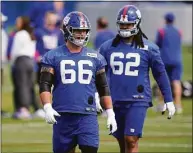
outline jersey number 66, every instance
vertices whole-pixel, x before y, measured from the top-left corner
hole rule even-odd
[[[93,72],[90,70],[83,69],[83,65],[88,65],[89,67],[93,67],[93,63],[91,61],[87,60],[81,60],[77,62],[78,67],[78,71],[76,71],[73,69],[68,69],[67,70],[66,65],[69,65],[73,67],[73,66],[77,66],[76,65],[75,61],[71,60],[62,60],[60,63],[60,67],[61,79],[63,84],[71,84],[77,81],[82,84],[90,84],[90,82],[92,78]],[[82,77],[85,75],[89,76],[86,78]],[[76,78],[76,73],[78,73],[78,78]],[[71,77],[66,77],[67,75]]]

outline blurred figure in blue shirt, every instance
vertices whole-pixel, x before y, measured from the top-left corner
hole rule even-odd
[[[182,66],[182,62],[181,43],[181,35],[182,37],[181,31],[178,30],[174,25],[175,17],[173,13],[169,12],[170,13],[166,13],[164,17],[166,25],[162,28],[158,30],[156,39],[156,43],[160,48],[161,57],[165,65],[166,70],[171,83],[171,85],[173,89],[174,100],[176,109],[176,111],[178,114],[182,113],[181,95],[182,93],[181,85],[182,71],[183,73]],[[160,102],[158,106],[158,110],[161,106],[162,108],[162,103],[161,103],[163,100],[162,96],[160,94]]]
[[[115,36],[115,34],[110,30],[108,28],[109,23],[108,22],[106,18],[104,17],[99,17],[97,20],[97,33],[95,38],[93,44],[95,50],[98,50],[103,43],[110,39],[114,38]],[[99,102],[100,100],[98,93],[96,91],[95,95],[97,107],[99,109],[98,112],[102,112],[102,108]],[[106,112],[103,112],[102,116],[103,114],[103,116],[106,115]],[[107,77],[108,81],[110,80]]]
[[[44,24],[43,19],[45,15],[46,12],[49,11],[54,11],[53,2],[47,1],[49,2],[45,1],[36,1],[35,3],[34,1],[30,11],[29,12],[29,18],[30,16],[32,26],[36,29],[37,28],[42,28]]]
[[[39,80],[40,68],[40,62],[41,58],[44,54],[50,50],[54,49],[59,46],[64,44],[64,39],[63,35],[61,31],[57,26],[57,17],[56,13],[52,11],[47,11],[44,20],[44,26],[45,27],[36,29],[35,34],[37,40],[36,53],[36,58],[38,69],[37,75],[37,79]]]
[[[44,26],[44,22],[43,18],[45,17],[46,12],[51,11],[55,12],[57,16],[57,25],[59,26],[65,14],[65,8],[64,10],[65,3],[61,1],[48,1],[38,0],[40,1],[33,2],[33,4],[30,11],[29,10],[29,14],[31,21],[32,26],[36,29],[39,28],[43,28]]]
[[[108,22],[106,18],[104,17],[99,17],[97,20],[97,31],[96,38],[94,40],[94,44],[93,42],[94,48],[94,49],[98,50],[101,45],[106,41],[110,39],[114,38],[115,34],[110,30],[108,28]]]

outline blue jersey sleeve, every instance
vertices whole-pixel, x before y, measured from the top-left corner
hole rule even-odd
[[[103,45],[99,48],[99,52],[104,58],[105,56],[105,52],[104,45]]]
[[[160,49],[162,47],[162,43],[164,34],[164,30],[163,29],[159,29],[156,34],[156,38],[155,42],[157,45],[157,47],[158,45]]]
[[[165,67],[161,58],[159,49],[156,45],[155,47],[153,47],[150,53],[150,67],[151,67],[154,78],[156,81],[160,89],[163,96],[164,96],[164,100],[165,102],[169,102],[173,101],[171,89],[170,83],[166,72]]]
[[[97,60],[98,58],[97,71],[98,71],[104,68],[106,68],[104,67],[108,64],[107,63],[104,57],[99,53],[98,53],[97,57],[98,55]]]
[[[53,57],[52,51],[47,52],[42,58],[41,61],[41,65],[48,67],[54,67],[54,55]]]

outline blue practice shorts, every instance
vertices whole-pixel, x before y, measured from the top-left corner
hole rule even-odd
[[[98,149],[99,141],[99,128],[98,124],[97,115],[87,115],[83,114],[67,113],[62,113],[60,117],[56,117],[57,122],[58,123],[53,125],[53,149],[54,153],[66,153],[73,148],[78,145],[84,145],[88,146],[97,147]]]
[[[182,65],[181,64],[171,65],[167,65],[166,63],[165,68],[170,81],[179,80],[181,80],[182,76]]]
[[[113,135],[115,138],[120,139],[124,138],[124,136],[138,136],[140,139],[142,136],[142,134],[144,122],[146,115],[146,111],[147,113],[148,106],[134,106],[131,104],[126,106],[130,106],[126,108],[122,107],[114,107],[115,115],[115,116],[117,123],[118,128],[117,130]]]

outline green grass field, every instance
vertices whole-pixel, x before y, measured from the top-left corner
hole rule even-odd
[[[166,115],[163,116],[155,112],[150,108],[148,112],[147,118],[145,122],[143,138],[139,142],[140,152],[192,152],[192,99],[183,100],[184,111],[183,115],[175,115],[172,120],[168,120]],[[2,142],[1,148],[3,153],[8,153],[14,152],[23,153],[34,152],[38,153],[45,152],[52,152],[52,126],[47,124],[46,124],[44,120],[25,120],[25,121],[9,119],[2,119],[2,125],[1,134]],[[108,135],[108,131],[106,128],[106,118],[99,116],[100,132],[100,145],[99,152],[106,152],[111,153],[119,151],[118,145],[116,141],[113,137]],[[12,91],[12,86],[9,72],[10,72],[9,66],[7,66],[5,71],[4,78],[4,83],[2,89],[2,109],[6,111],[13,112]],[[183,51],[184,71],[183,80],[192,80],[192,47],[184,47]],[[77,147],[77,152],[81,152],[80,151]]]

